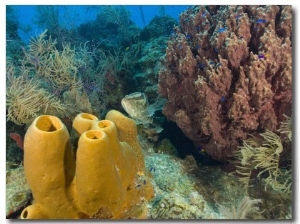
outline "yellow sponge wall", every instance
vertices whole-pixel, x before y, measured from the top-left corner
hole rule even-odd
[[[150,200],[154,195],[151,180],[144,173],[144,164],[143,155],[137,139],[136,127],[133,121],[117,111],[112,111],[112,120],[107,119],[99,121],[97,117],[86,113],[79,114],[73,121],[73,128],[80,135],[76,157],[76,161],[71,149],[68,132],[65,126],[57,117],[45,115],[36,118],[29,128],[25,136],[24,149],[24,162],[25,174],[33,194],[33,204],[24,209],[21,215],[22,219],[67,219],[90,218],[146,218],[146,208],[145,199]],[[126,135],[126,125],[128,134]]]

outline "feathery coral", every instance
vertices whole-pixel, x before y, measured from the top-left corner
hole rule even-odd
[[[59,115],[65,112],[66,108],[62,104],[58,98],[49,93],[44,89],[40,88],[40,82],[35,79],[30,79],[28,76],[28,70],[24,69],[18,77],[14,75],[15,71],[15,68],[11,66],[8,66],[7,77],[6,103],[8,112],[7,113],[7,119],[10,120],[19,125],[25,124],[37,116],[41,113],[55,114]]]
[[[284,116],[286,119],[285,121],[281,122],[280,129],[278,131],[283,134],[286,134],[288,138],[289,141],[292,141],[292,118],[288,116],[284,115]]]
[[[54,88],[63,89],[74,87],[79,89],[81,86],[81,82],[77,78],[77,71],[80,66],[84,66],[84,62],[81,60],[77,60],[75,50],[71,49],[70,44],[63,44],[63,48],[61,52],[57,50],[55,46],[56,40],[52,40],[51,36],[46,40],[46,35],[47,29],[36,38],[31,39],[28,52],[24,50],[25,58],[25,63],[33,66],[35,69],[37,75],[44,78],[50,82]]]
[[[262,200],[260,199],[251,199],[250,197],[246,196],[244,196],[240,203],[239,203],[237,207],[233,207],[231,208],[233,209],[229,210],[225,207],[221,205],[219,205],[219,209],[222,214],[225,215],[226,218],[231,219],[246,219],[247,216],[251,214],[258,213],[259,209],[257,206],[257,204],[262,202]]]
[[[264,138],[262,139],[254,138],[248,139],[243,141],[243,146],[240,147],[240,151],[236,151],[235,155],[238,159],[242,165],[237,165],[237,173],[243,175],[239,179],[246,185],[244,186],[248,187],[250,177],[252,170],[257,169],[259,170],[258,177],[262,177],[264,173],[268,176],[265,180],[265,191],[269,185],[271,187],[275,190],[287,196],[291,195],[291,187],[292,183],[291,176],[291,170],[286,170],[282,171],[279,166],[280,155],[283,150],[283,146],[280,137],[273,132],[268,130],[260,135]]]

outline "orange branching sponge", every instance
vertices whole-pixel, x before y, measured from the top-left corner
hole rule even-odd
[[[104,121],[90,114],[84,113],[80,114],[74,119],[73,127],[80,136],[75,160],[71,147],[69,134],[65,126],[57,117],[45,115],[36,118],[27,131],[24,142],[24,166],[26,176],[34,197],[34,203],[22,210],[21,219],[69,219],[92,218],[111,218],[115,219],[136,218],[146,218],[147,212],[146,202],[154,196],[151,180],[145,173],[145,166],[141,149],[137,139],[135,122],[116,111],[110,111]]]

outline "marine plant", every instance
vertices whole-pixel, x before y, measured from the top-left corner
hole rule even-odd
[[[31,38],[28,48],[23,48],[23,56],[18,63],[14,60],[7,60],[7,99],[8,119],[20,125],[29,122],[33,118],[43,113],[65,117],[71,117],[80,111],[93,112],[88,95],[83,87],[82,77],[91,76],[97,72],[89,72],[94,67],[92,54],[86,51],[85,47],[71,47],[71,43],[62,43],[63,49],[58,51],[57,47],[57,40],[52,38],[51,36],[47,37],[47,29],[39,35]],[[99,101],[97,97],[93,97],[94,101]]]
[[[265,190],[271,188],[286,198],[290,198],[292,191],[292,173],[291,169],[284,169],[280,167],[280,157],[284,149],[282,142],[279,136],[275,133],[268,130],[265,132],[259,135],[263,138],[253,137],[243,141],[243,145],[238,148],[241,150],[237,150],[234,154],[238,161],[236,166],[237,168],[236,172],[241,175],[239,179],[244,185],[246,189],[249,187],[249,183],[251,175],[253,170],[258,170],[257,177],[262,179],[265,186]],[[283,122],[281,129],[285,127],[290,118],[289,117],[287,122]],[[286,131],[284,133],[292,133]]]
[[[219,205],[219,211],[228,219],[245,219],[251,215],[259,214],[259,208],[257,205],[257,204],[262,202],[262,200],[260,199],[251,199],[250,197],[246,196],[244,196],[240,202],[235,208],[233,205],[231,209],[226,208],[225,206]]]
[[[32,68],[36,75],[47,80],[51,86],[51,88],[62,90],[64,89],[77,88],[81,88],[81,84],[77,75],[79,67],[85,66],[84,62],[76,57],[76,53],[74,49],[71,49],[70,44],[63,44],[63,51],[58,51],[55,46],[57,41],[52,39],[50,35],[47,39],[46,37],[47,31],[47,29],[35,38],[31,38],[28,51],[24,50],[25,59],[23,63],[28,67]]]
[[[19,125],[21,125],[29,122],[35,117],[42,113],[62,115],[66,112],[66,106],[56,97],[45,89],[41,88],[41,83],[38,79],[34,79],[29,77],[29,70],[23,67],[19,72],[18,76],[15,74],[17,69],[14,66],[8,65],[7,70],[6,102],[7,112],[7,119],[10,120]]]

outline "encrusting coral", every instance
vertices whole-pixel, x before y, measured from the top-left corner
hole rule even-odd
[[[219,6],[194,6],[189,8],[180,15],[180,26],[174,28],[169,40],[164,63],[165,67],[159,74],[159,94],[168,100],[163,109],[163,113],[169,120],[174,121],[187,137],[191,139],[197,147],[205,148],[207,153],[217,160],[225,161],[243,140],[247,138],[248,134],[261,133],[266,130],[275,131],[284,118],[283,114],[291,116],[292,91],[292,6]]]
[[[69,134],[64,124],[56,116],[43,115],[36,118],[29,128],[25,136],[24,149],[24,167],[26,177],[34,198],[33,204],[25,208],[21,215],[21,219],[68,219],[91,218],[110,218],[115,219],[138,218],[146,218],[147,212],[146,202],[152,198],[154,194],[150,179],[145,172],[145,166],[141,149],[136,136],[136,126],[133,120],[129,119],[119,112],[113,110],[107,113],[106,120],[100,120],[91,114],[81,113],[74,119],[73,126],[79,137],[76,159],[72,150]]]

